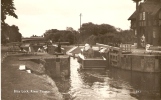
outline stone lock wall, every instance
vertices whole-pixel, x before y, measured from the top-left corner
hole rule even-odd
[[[45,69],[47,74],[52,77],[69,77],[70,75],[70,57],[69,56],[67,57],[58,57],[47,59],[45,59],[46,63],[45,64]]]
[[[161,72],[161,56],[149,55],[123,55],[123,57],[121,57],[121,66],[119,66],[123,69],[131,70],[135,71],[148,72]]]

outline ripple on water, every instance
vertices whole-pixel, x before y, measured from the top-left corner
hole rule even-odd
[[[132,79],[135,79],[135,74],[138,78],[138,72],[137,74],[133,73],[133,76],[129,76],[132,74],[130,72],[126,72],[116,69],[118,70],[112,70],[110,69],[106,71],[104,70],[79,70],[80,66],[77,62],[77,59],[75,59],[71,58],[71,74],[69,84],[70,82],[70,88],[68,92],[70,95],[70,99],[75,100],[138,100],[138,98],[140,94],[136,93],[136,91],[137,89],[134,87],[139,85],[134,85],[138,82]],[[139,77],[143,75],[141,73],[141,75]],[[157,86],[160,87],[160,86],[161,85]],[[137,77],[136,79],[138,79]]]

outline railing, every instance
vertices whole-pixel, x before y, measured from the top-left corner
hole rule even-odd
[[[120,48],[121,48],[123,53],[130,53],[131,51],[131,44],[120,44]]]
[[[113,66],[117,67],[120,66],[121,62],[122,49],[119,47],[115,47],[107,45],[96,43],[97,46],[107,48],[109,50],[108,55],[109,53],[109,57],[108,60],[110,65]]]

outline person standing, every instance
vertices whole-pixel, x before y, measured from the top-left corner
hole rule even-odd
[[[57,51],[59,53],[61,53],[61,49],[60,38],[59,41]]]
[[[92,46],[90,46],[90,48],[88,50],[88,56],[89,58],[93,58],[94,54],[94,49],[93,51]]]

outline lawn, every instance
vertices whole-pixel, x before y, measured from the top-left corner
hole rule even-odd
[[[8,56],[1,64],[1,94],[1,99],[4,100],[62,100],[62,96],[59,92],[57,87],[56,87],[55,83],[50,77],[45,74],[28,73],[25,71],[20,71],[19,68],[20,65],[25,65],[27,68],[32,69],[32,72],[36,72],[39,73],[39,70],[36,69],[40,68],[39,64],[37,62],[29,61],[31,60],[25,61],[21,61],[18,59],[22,57],[25,55],[15,55],[13,56]],[[7,48],[6,47],[1,49],[2,51],[2,55],[5,53]],[[25,57],[29,57],[31,56],[27,56]]]

